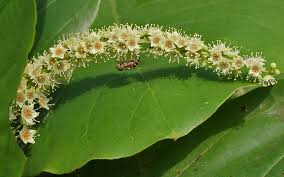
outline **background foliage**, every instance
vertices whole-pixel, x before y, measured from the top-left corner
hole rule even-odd
[[[0,62],[1,60],[0,68],[0,176],[7,177],[21,176],[26,159],[23,153],[17,145],[14,137],[10,131],[8,120],[8,107],[11,100],[15,97],[17,86],[20,80],[22,73],[27,62],[28,54],[32,46],[35,30],[36,16],[35,7],[36,9],[35,3],[31,0],[22,1],[20,0],[0,0],[0,21],[1,25],[0,34]]]
[[[283,82],[272,88],[261,88],[236,99],[228,99],[238,89],[255,85],[240,81],[219,80],[215,75],[205,71],[199,71],[168,63],[162,59],[157,61],[143,55],[142,63],[136,70],[121,73],[114,69],[115,62],[104,63],[92,66],[88,69],[76,71],[69,85],[59,90],[56,95],[56,105],[47,118],[45,123],[40,129],[40,136],[31,151],[25,166],[24,176],[34,176],[43,171],[59,174],[70,172],[85,165],[88,161],[96,159],[109,159],[126,158],[121,160],[112,160],[108,161],[96,160],[71,175],[85,176],[91,173],[95,176],[165,176],[206,176],[215,177],[271,176],[280,177],[283,172],[284,141],[283,100]],[[1,98],[1,129],[1,156],[0,171],[5,173],[1,176],[21,176],[25,158],[20,152],[8,132],[7,105],[13,96],[34,37],[35,41],[29,56],[35,55],[51,46],[54,41],[66,33],[84,31],[91,27],[96,28],[115,23],[156,24],[177,27],[188,33],[200,33],[207,42],[222,39],[235,45],[243,47],[243,51],[248,54],[252,51],[262,51],[269,62],[277,62],[279,69],[284,70],[283,54],[282,50],[284,37],[282,30],[284,26],[283,15],[284,2],[280,0],[271,1],[267,0],[252,1],[214,0],[202,0],[198,1],[188,0],[118,0],[80,0],[38,0],[37,5],[37,23],[35,36],[35,4],[32,0],[25,3],[18,0],[0,1],[0,21],[6,27],[0,30],[1,60],[5,64],[0,66]],[[165,139],[177,139],[187,134],[188,135],[176,141],[171,140],[159,141]],[[11,167],[3,164],[13,160]],[[216,113],[216,111],[227,99],[227,101]]]

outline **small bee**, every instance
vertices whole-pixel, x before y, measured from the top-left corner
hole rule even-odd
[[[140,61],[138,60],[130,60],[130,61],[118,63],[116,66],[119,71],[127,70],[128,68],[128,70],[134,68],[138,65]]]

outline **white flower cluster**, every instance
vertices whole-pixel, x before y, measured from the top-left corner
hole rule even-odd
[[[10,112],[9,119],[13,130],[16,136],[25,144],[35,142],[34,138],[36,134],[35,126],[39,121],[40,111],[49,110],[52,105],[50,96],[60,84],[67,82],[72,75],[74,69],[83,66],[93,61],[95,63],[100,60],[104,61],[110,58],[115,58],[118,62],[131,61],[138,59],[141,52],[151,54],[155,57],[160,56],[168,57],[170,62],[184,62],[186,66],[192,66],[195,68],[201,68],[210,69],[219,75],[235,79],[239,77],[258,82],[263,86],[273,85],[277,83],[274,76],[281,74],[275,63],[271,63],[269,67],[265,66],[265,60],[259,53],[249,56],[240,56],[237,48],[231,47],[219,41],[211,45],[207,45],[201,40],[201,36],[197,34],[190,36],[173,28],[165,30],[158,26],[152,25],[141,26],[125,25],[116,25],[96,30],[91,30],[85,33],[70,35],[59,41],[47,51],[31,60],[27,65],[19,87],[17,91],[17,95],[10,108]]]

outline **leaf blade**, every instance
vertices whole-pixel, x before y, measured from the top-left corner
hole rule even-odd
[[[283,172],[283,159],[284,151],[282,147],[284,143],[284,124],[282,115],[284,106],[283,97],[284,99],[283,90],[284,81],[282,80],[279,85],[272,88],[263,88],[255,90],[241,97],[226,103],[209,119],[186,136],[176,141],[169,140],[160,142],[139,154],[129,158],[114,160],[110,161],[106,160],[94,160],[79,170],[66,176],[79,175],[83,177],[89,175],[98,176],[102,175],[120,177],[136,176],[147,177],[183,177],[187,176],[204,177],[216,177],[239,176],[255,177],[266,176],[281,176]],[[246,106],[246,111],[241,107]]]
[[[1,37],[0,43],[1,51],[0,56],[1,60],[0,71],[0,98],[1,96],[0,105],[1,105],[0,112],[0,160],[0,177],[12,176],[11,177],[21,176],[26,159],[23,153],[18,146],[15,140],[15,137],[11,131],[8,120],[8,108],[11,101],[15,96],[17,86],[26,63],[29,51],[32,45],[35,32],[36,14],[34,1],[30,0],[24,1],[10,0],[8,1],[0,1],[0,20],[1,24],[0,39]],[[20,28],[22,32],[18,32]]]
[[[143,73],[149,73],[156,67],[158,79],[151,75],[146,80],[153,78],[151,83],[157,91],[158,101],[152,95],[151,90],[138,72],[129,73],[116,75],[112,64],[103,64],[99,66],[93,66],[87,71],[78,71],[74,76],[73,83],[64,90],[63,97],[55,111],[50,116],[45,127],[41,131],[42,135],[39,141],[40,145],[36,145],[33,151],[34,157],[30,159],[30,172],[37,167],[37,173],[42,170],[57,173],[68,172],[81,166],[89,160],[96,158],[114,159],[129,156],[139,152],[161,139],[172,138],[176,139],[186,134],[211,116],[222,103],[237,89],[250,85],[241,81],[231,82],[217,80],[217,76],[212,75],[208,72],[187,72],[180,68],[182,77],[186,76],[189,81],[181,82],[172,80],[170,75],[159,67],[171,68],[172,66],[159,61],[149,61],[153,58],[143,57],[143,70],[139,67]],[[270,15],[272,22],[262,16],[252,16],[258,21],[263,20],[263,24],[274,27],[275,33],[279,34],[280,30],[277,18],[283,11],[275,11],[274,5],[268,4],[266,0],[258,1],[260,5],[256,7],[254,3],[249,3],[243,8],[244,2],[237,4],[231,0],[205,1],[190,1],[184,0],[174,1],[131,1],[123,0],[115,4],[116,1],[105,1],[102,5],[103,9],[100,13],[94,27],[109,25],[118,20],[123,23],[133,23],[137,24],[158,23],[165,26],[171,26],[183,29],[188,33],[198,32],[204,35],[206,40],[222,39],[248,48],[245,52],[261,50],[268,56],[268,62],[276,61],[281,69],[283,65],[279,51],[276,55],[274,46],[282,41],[282,36],[275,41],[265,38],[263,43],[261,37],[271,33],[267,30],[250,22],[250,16],[264,9],[271,8],[274,12]],[[57,144],[61,147],[66,146],[71,147],[70,152],[64,152],[64,148],[60,148],[60,152],[55,152],[40,146]],[[65,135],[59,137],[54,133],[50,136],[49,132],[55,132],[58,128],[63,126],[67,119],[76,122],[71,124],[61,132]],[[67,156],[72,154],[78,154],[76,162],[60,166]],[[35,164],[40,155],[40,151],[53,156],[45,159],[40,166]],[[166,123],[161,126],[160,122],[164,122],[163,109],[171,120],[171,127],[174,131],[169,130]],[[80,148],[76,146],[72,139],[66,139],[71,133],[78,141]],[[141,101],[145,104],[139,105],[145,110],[137,115],[135,110],[139,111],[137,104]],[[198,104],[194,102],[189,102],[184,98],[179,98],[184,94],[188,100],[195,100]],[[247,17],[233,16],[244,12]],[[130,104],[123,107],[122,101],[126,101]],[[173,99],[174,111],[170,112]],[[245,28],[236,28],[236,26],[243,26],[245,23]],[[160,102],[165,104],[159,110]],[[83,145],[85,152],[79,151]],[[146,125],[138,128],[133,125]],[[68,109],[68,118],[64,117]],[[163,79],[163,74],[169,76]],[[168,70],[175,73],[180,71]],[[186,89],[192,92],[187,94]],[[281,2],[276,3],[282,7]],[[200,88],[203,84],[208,86]],[[192,111],[185,110],[189,107]],[[250,32],[244,33],[244,29]],[[281,48],[277,45],[277,51]],[[78,120],[78,116],[84,119]],[[91,126],[87,125],[91,120]],[[159,130],[155,133],[155,127]],[[100,78],[95,80],[94,76]],[[210,97],[206,95],[213,93]],[[104,128],[111,130],[107,132]],[[144,135],[147,131],[151,133]],[[115,151],[112,149],[115,144]],[[265,47],[266,43],[270,47]],[[150,117],[148,121],[146,115]],[[209,102],[210,107],[206,106]],[[104,126],[95,125],[95,123]],[[167,7],[175,7],[170,9]]]

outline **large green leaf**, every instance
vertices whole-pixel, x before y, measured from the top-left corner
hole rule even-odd
[[[141,153],[129,158],[109,161],[105,160],[101,161],[96,160],[89,163],[81,169],[65,177],[79,176],[82,177],[95,176],[120,177],[210,177],[279,177],[283,176],[284,168],[284,121],[283,117],[284,109],[284,79],[281,83],[273,88],[263,88],[252,91],[246,95],[225,104],[208,120],[203,124],[195,129],[188,135],[176,141],[165,141],[158,143]]]
[[[42,52],[52,45],[57,39],[63,37],[64,34],[76,32],[80,32],[88,30],[90,26],[94,21],[99,10],[101,0],[37,0],[38,14],[38,19],[36,39],[31,55],[35,55],[37,53]]]
[[[43,170],[55,173],[61,173],[71,171],[92,159],[113,159],[132,155],[146,148],[157,141],[168,138],[176,139],[186,134],[195,127],[201,123],[211,115],[235,89],[245,84],[241,82],[219,81],[220,83],[216,85],[216,79],[213,73],[209,79],[207,73],[202,72],[194,73],[187,68],[173,66],[171,67],[166,63],[156,61],[153,66],[151,59],[143,61],[143,69],[139,67],[137,72],[118,73],[114,66],[114,63],[106,63],[98,67],[94,66],[86,70],[82,70],[77,73],[69,85],[60,92],[60,99],[56,104],[55,108],[48,118],[45,125],[40,129],[41,136],[37,139],[37,143],[33,146],[32,153],[27,166],[27,170],[31,173],[35,170],[39,172]]]
[[[0,58],[1,62],[0,67],[0,129],[0,177],[12,177],[21,176],[21,175],[25,161],[25,156],[16,143],[15,139],[10,129],[8,119],[8,107],[10,102],[16,94],[16,89],[27,61],[28,53],[32,46],[35,30],[35,18],[36,20],[35,4],[33,0],[0,0],[0,22],[1,26],[0,35],[0,49],[1,47]]]
[[[26,175],[33,175],[43,171],[58,173],[69,172],[83,165],[91,159],[114,159],[129,156],[141,151],[159,140],[169,138],[176,139],[186,134],[210,117],[223,102],[238,88],[251,85],[240,81],[218,80],[216,76],[207,71],[203,72],[168,64],[164,62],[145,57],[141,57],[142,63],[138,70],[122,73],[116,71],[113,63],[109,63],[92,66],[87,70],[79,70],[75,75],[69,86],[61,90],[60,97],[55,109],[50,113],[45,126],[40,129],[41,136],[37,139],[37,143],[33,148],[26,170]],[[218,38],[225,39],[244,46],[255,51],[260,50],[267,54],[269,62],[274,61],[280,63],[280,68],[284,68],[284,64],[281,59],[280,44],[284,38],[279,25],[284,23],[278,19],[283,13],[281,7],[282,1],[278,0],[272,4],[264,0],[258,1],[258,7],[254,3],[243,0],[237,3],[232,0],[202,1],[182,0],[144,1],[120,0],[118,4],[114,1],[104,1],[94,27],[98,27],[111,24],[114,20],[124,22],[143,24],[148,23],[158,23],[162,25],[179,27],[188,32],[201,32],[207,40],[214,40]],[[271,34],[278,37],[272,40]],[[279,8],[275,9],[276,4]]]

